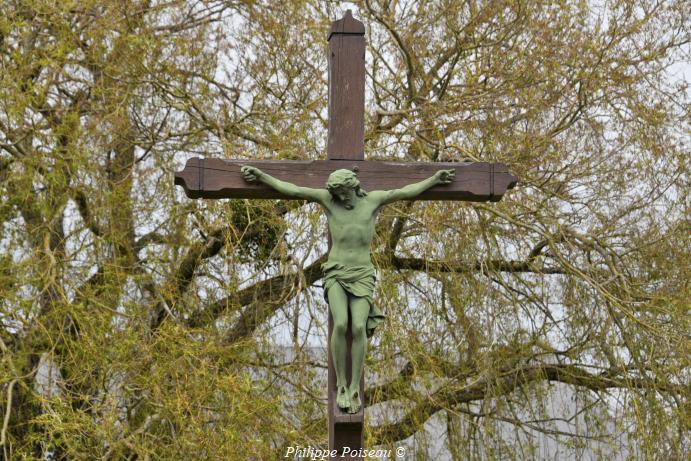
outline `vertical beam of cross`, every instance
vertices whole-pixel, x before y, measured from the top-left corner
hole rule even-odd
[[[353,18],[349,9],[343,18],[333,23],[328,37],[329,45],[328,55],[329,69],[329,122],[327,156],[328,160],[351,160],[355,162],[364,161],[364,98],[365,76],[365,52],[364,25]],[[358,459],[347,456],[344,458],[340,457],[345,447],[355,450],[363,448],[364,408],[364,399],[360,411],[354,414],[348,414],[336,406],[336,375],[331,352],[331,338],[333,327],[333,320],[329,312],[328,339],[328,419],[329,451],[338,450],[339,457],[329,459]],[[351,351],[352,340],[350,316],[349,316],[347,339],[347,380],[350,381],[352,373],[351,366],[352,362]],[[364,397],[364,370],[360,385],[360,395]]]
[[[328,39],[329,43],[328,59],[329,65],[329,123],[327,153],[327,158],[331,160],[364,160],[364,122],[365,50],[364,25],[353,18],[349,9],[343,18],[332,23]]]

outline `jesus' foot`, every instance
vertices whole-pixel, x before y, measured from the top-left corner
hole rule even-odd
[[[361,405],[361,403],[359,389],[360,388],[350,391],[350,405],[348,409],[348,413],[354,414],[359,412]]]
[[[338,386],[338,391],[336,401],[338,407],[344,410],[348,410],[351,404],[350,399],[350,395],[345,386]]]

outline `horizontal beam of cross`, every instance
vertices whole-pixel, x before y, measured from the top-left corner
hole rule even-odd
[[[348,160],[280,161],[259,161],[191,158],[183,170],[175,173],[175,184],[183,187],[189,198],[239,198],[292,199],[263,184],[250,184],[245,181],[240,172],[241,165],[252,165],[277,178],[305,187],[324,188],[329,174],[335,170],[343,168],[356,171],[364,190],[387,190],[396,189],[426,179],[440,169],[453,169],[457,172],[454,181],[450,184],[433,187],[414,200],[499,201],[505,192],[515,186],[517,178],[509,173],[506,164],[481,162],[473,163],[421,163],[415,162],[401,163]]]

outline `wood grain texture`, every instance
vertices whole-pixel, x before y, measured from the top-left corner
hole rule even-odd
[[[327,155],[329,159],[343,159],[364,160],[364,99],[365,77],[365,50],[364,25],[352,17],[349,10],[343,19],[334,22],[329,36],[329,124],[327,148]]]
[[[341,168],[355,170],[365,190],[387,190],[399,188],[426,179],[440,169],[454,169],[457,175],[451,184],[433,187],[414,200],[498,201],[507,190],[515,186],[517,178],[509,173],[506,164],[481,162],[471,163],[404,163],[336,160],[296,161],[253,161],[234,159],[207,159],[193,158],[188,160],[184,170],[175,173],[175,184],[182,186],[189,198],[238,198],[291,199],[262,184],[250,184],[245,181],[240,172],[241,165],[252,165],[279,179],[291,182],[304,187],[323,188],[330,173]]]

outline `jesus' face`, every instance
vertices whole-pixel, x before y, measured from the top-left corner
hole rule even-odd
[[[356,194],[354,188],[349,187],[345,186],[341,186],[330,190],[331,193],[335,200],[341,204],[344,208],[348,209],[352,209],[355,203],[356,198]]]

